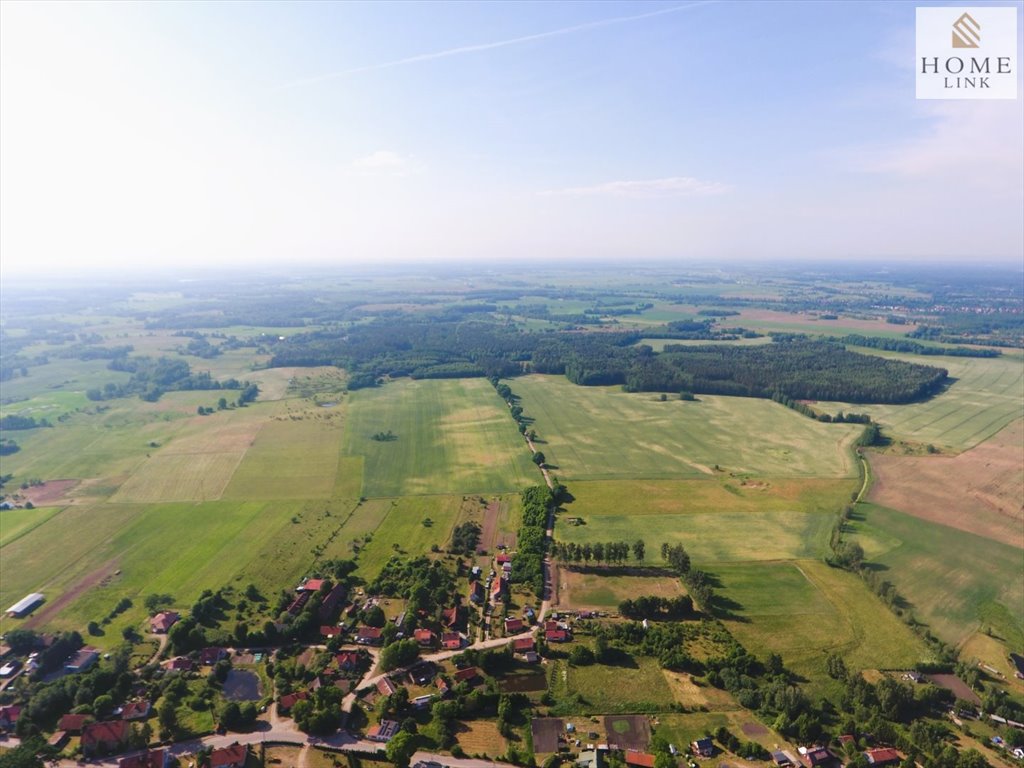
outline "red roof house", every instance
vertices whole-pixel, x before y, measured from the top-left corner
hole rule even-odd
[[[238,744],[233,745],[220,749],[215,750],[211,753],[209,761],[210,768],[243,768],[248,758],[248,745]]]
[[[513,651],[520,652],[530,651],[534,649],[535,642],[532,636],[515,638],[513,641]]]
[[[426,628],[419,628],[414,631],[414,638],[419,645],[428,647],[433,645],[435,638],[434,632]]]
[[[627,765],[636,766],[639,768],[653,768],[655,763],[655,756],[649,753],[628,749],[625,751],[625,761]]]
[[[136,700],[126,703],[122,710],[122,719],[129,720],[145,719],[149,716],[151,709],[150,702],[145,700]]]
[[[524,623],[521,619],[513,618],[506,618],[504,624],[506,634],[511,634],[522,631],[524,627]]]
[[[298,701],[308,699],[308,693],[305,691],[299,691],[281,696],[278,703],[278,712],[282,714],[288,714]]]
[[[90,715],[82,714],[66,714],[60,718],[58,725],[58,729],[72,734],[79,734],[87,723],[93,719]]]
[[[386,675],[378,680],[376,686],[379,693],[383,696],[389,696],[393,694],[397,691],[397,687]]]
[[[358,653],[354,651],[344,651],[339,653],[335,656],[335,660],[339,669],[345,671],[349,671],[356,668],[359,664],[360,658]]]
[[[894,765],[900,763],[902,759],[900,755],[895,749],[889,748],[877,748],[868,750],[864,754],[869,764],[873,766],[879,766]]]
[[[545,633],[545,639],[549,642],[567,642],[570,640],[567,630],[556,629],[554,630],[547,630]]]
[[[460,634],[456,632],[444,632],[441,637],[441,643],[443,648],[450,650],[456,650],[460,648],[462,644],[462,639]]]
[[[444,626],[450,629],[455,627],[459,622],[459,613],[458,606],[454,606],[450,608],[442,611],[441,620]]]
[[[9,729],[14,727],[19,720],[22,707],[18,705],[9,705],[5,706],[0,706],[0,726]]]
[[[321,579],[309,579],[295,591],[302,592],[319,592],[325,582]]]
[[[166,634],[168,631],[180,618],[179,614],[173,611],[166,611],[157,614],[150,619],[150,628],[152,633],[157,634]]]
[[[127,743],[129,732],[129,722],[122,720],[86,724],[82,729],[81,746],[84,754],[90,756],[101,753],[111,753],[122,749]]]
[[[140,754],[129,757],[121,758],[118,763],[118,768],[166,768],[170,761],[169,753],[163,749],[147,751]]]
[[[474,666],[475,667],[470,667],[454,672],[452,676],[456,682],[469,682],[479,678],[480,674],[478,668]]]
[[[355,643],[366,645],[378,645],[381,641],[382,630],[375,627],[361,626],[356,630],[355,639]]]

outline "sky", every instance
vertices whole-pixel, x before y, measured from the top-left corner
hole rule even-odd
[[[451,262],[504,265],[532,261],[601,261],[948,260],[1024,263],[1024,101],[917,101],[914,92],[914,2],[718,2],[250,3],[4,2],[0,4],[0,274],[166,267]]]

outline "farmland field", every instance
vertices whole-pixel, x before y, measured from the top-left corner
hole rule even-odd
[[[382,521],[369,543],[363,547],[359,557],[360,573],[365,579],[370,580],[377,576],[389,558],[400,551],[411,556],[428,553],[434,544],[441,548],[447,544],[463,503],[462,496],[426,496],[389,499],[371,499],[363,504],[364,514],[381,515]]]
[[[868,560],[885,568],[883,575],[896,585],[900,593],[909,601],[916,616],[930,625],[934,633],[953,644],[960,644],[979,628],[989,628],[1012,648],[1024,648],[1024,585],[1021,580],[1021,549],[876,505],[857,504],[858,519],[853,524],[856,539],[862,544]]]
[[[572,480],[691,477],[714,474],[716,465],[725,471],[773,476],[843,477],[855,474],[849,447],[862,430],[855,425],[821,424],[773,402],[764,399],[700,396],[694,403],[672,399],[661,403],[657,395],[624,393],[619,387],[581,387],[562,377],[534,375],[513,381],[513,391],[522,398],[525,414],[536,419],[534,426],[544,442],[539,447],[560,478]]]
[[[827,653],[839,653],[853,669],[888,668],[906,668],[928,657],[923,643],[874,596],[855,575],[831,568],[818,560],[805,560],[797,562],[728,564],[711,566],[710,570],[721,580],[721,594],[734,604],[730,609],[738,620],[726,620],[726,625],[739,641],[756,654],[779,652],[788,668],[813,680],[822,678]]]
[[[672,692],[657,661],[650,658],[635,658],[623,666],[595,665],[576,667],[562,661],[552,663],[548,672],[552,690],[556,697],[578,695],[581,699],[571,707],[571,712],[581,714],[626,713],[661,711],[669,709],[674,700]],[[630,683],[628,687],[622,686],[622,681],[627,672]]]
[[[59,507],[38,507],[34,509],[22,509],[0,510],[0,547],[5,546],[48,520],[60,511]]]
[[[365,456],[365,475],[364,494],[372,498],[437,493],[481,493],[514,491],[537,482],[537,472],[511,418],[489,383],[482,379],[395,381],[379,388],[360,390],[352,394],[344,444],[347,454]],[[372,440],[374,434],[388,431],[395,435],[395,440]]]
[[[639,573],[635,575],[602,574],[599,568],[590,573],[561,567],[559,571],[560,587],[559,606],[583,609],[616,611],[623,600],[634,598],[638,595],[673,597],[686,593],[679,579],[669,573]]]
[[[866,412],[893,436],[938,446],[957,451],[968,449],[994,435],[1013,421],[1020,418],[1024,404],[1024,359],[1018,351],[1008,350],[999,358],[967,358],[886,353],[877,350],[850,348],[861,352],[897,358],[920,364],[946,368],[954,380],[947,390],[926,401],[904,405],[858,405],[820,402],[815,406],[830,413],[840,410]]]

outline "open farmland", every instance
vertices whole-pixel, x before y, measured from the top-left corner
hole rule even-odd
[[[844,403],[822,402],[814,406],[831,414],[841,410],[869,413],[892,436],[938,446],[956,451],[966,450],[994,435],[1013,421],[1020,418],[1024,404],[1024,357],[1016,350],[1005,350],[1003,356],[995,358],[970,358],[900,354],[864,348],[854,348],[859,352],[897,358],[910,362],[946,368],[954,381],[944,392],[926,401],[903,405],[856,405]]]
[[[372,498],[437,493],[481,493],[514,491],[537,482],[537,470],[530,460],[530,455],[500,399],[486,379],[416,380],[392,381],[381,388],[360,390],[352,394],[344,443],[347,454],[365,456],[365,475],[364,494]],[[377,433],[391,431],[396,439],[379,441],[371,438]]]
[[[575,667],[562,660],[551,663],[548,670],[550,688],[557,701],[566,697],[568,703],[552,710],[552,714],[587,714],[657,712],[669,709],[674,701],[672,692],[657,661],[651,658],[637,657],[614,667],[599,664]],[[629,685],[623,687],[623,678],[628,675]]]
[[[1024,584],[1021,579],[1021,552],[1019,548],[873,504],[858,504],[853,529],[857,540],[865,550],[866,558],[884,569],[882,575],[896,585],[900,594],[908,600],[916,617],[929,624],[933,632],[948,642],[958,645],[979,628],[989,628],[1012,648],[1024,647]]]
[[[721,583],[721,593],[729,610],[737,619],[726,619],[726,625],[738,640],[755,654],[779,653],[788,667],[812,680],[823,679],[825,658],[828,653],[839,653],[851,669],[906,668],[928,657],[923,643],[872,594],[857,576],[829,567],[817,559],[796,562],[725,564],[709,567]]]
[[[835,514],[847,500],[856,483],[852,480],[747,480],[727,477],[720,480],[599,481],[574,483],[570,488],[577,500],[568,506],[556,528],[557,539],[581,544],[620,540],[632,541],[639,537],[646,541],[647,562],[660,562],[660,543],[683,543],[696,563],[751,561],[820,557],[826,550]],[[567,521],[571,517],[580,517],[584,523],[576,526]]]
[[[585,572],[564,567],[559,567],[559,606],[577,609],[616,611],[623,600],[632,599],[639,595],[654,596],[670,598],[685,594],[679,578],[668,572],[638,571],[636,575],[623,575],[616,572],[602,573],[600,568]]]
[[[462,496],[424,496],[389,499],[371,499],[361,505],[362,513],[381,517],[382,522],[372,534],[371,540],[361,548],[359,557],[360,573],[367,581],[375,578],[389,559],[399,552],[412,556],[429,553],[433,544],[442,549],[449,541],[452,529],[459,517],[463,502]]]
[[[662,403],[657,395],[624,393],[619,387],[586,387],[574,385],[563,377],[533,375],[514,380],[513,391],[521,397],[526,415],[535,419],[534,427],[544,442],[539,445],[549,463],[557,466],[556,475],[567,480],[692,477],[714,474],[716,465],[726,471],[772,476],[843,477],[856,473],[848,448],[863,429],[856,425],[818,423],[767,399],[703,396],[692,402],[670,399]]]
[[[901,510],[920,518],[973,533],[1024,549],[1024,421],[1017,421],[984,442],[954,457],[938,456],[904,456],[868,453],[874,479],[868,498],[879,505]]]

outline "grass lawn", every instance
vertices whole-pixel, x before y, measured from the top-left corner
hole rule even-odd
[[[673,597],[686,593],[677,577],[658,571],[653,571],[648,575],[606,575],[599,572],[580,573],[561,566],[559,570],[560,586],[560,606],[582,609],[617,611],[619,605],[623,600],[641,595],[650,596]]]
[[[720,591],[734,617],[725,621],[728,628],[743,645],[760,657],[770,652],[779,653],[788,667],[815,683],[827,683],[823,666],[828,653],[839,653],[852,670],[876,668],[906,668],[928,656],[924,644],[873,595],[857,576],[829,567],[816,559],[794,562],[726,564],[710,566],[711,572],[722,582]]]
[[[958,451],[972,447],[993,435],[1012,421],[1020,417],[1024,404],[1024,358],[1018,351],[1008,350],[999,358],[969,358],[899,354],[867,349],[852,348],[856,351],[901,359],[915,363],[946,368],[954,380],[946,391],[927,401],[905,405],[854,405],[839,403],[820,403],[819,407],[832,413],[842,410],[868,413],[894,436]]]
[[[630,665],[609,666],[598,664],[576,668],[561,660],[550,663],[549,678],[557,703],[552,713],[575,714],[606,714],[656,712],[669,709],[674,700],[673,694],[656,659],[636,657]]]
[[[543,441],[539,446],[562,480],[579,480],[702,477],[716,474],[715,466],[727,472],[783,477],[848,477],[857,473],[848,449],[861,430],[854,425],[822,424],[766,399],[701,396],[691,403],[672,398],[662,403],[654,393],[625,393],[618,387],[581,387],[562,377],[534,375],[513,380],[513,391],[521,397],[526,416],[536,419],[534,427]]]
[[[378,388],[359,390],[352,394],[344,443],[347,455],[365,457],[364,494],[371,497],[385,497],[445,493],[486,493],[514,491],[538,482],[539,476],[514,422],[490,384],[484,379],[441,380],[414,380],[401,379]],[[374,441],[372,435],[390,430],[396,437],[393,441]]]
[[[771,750],[789,746],[783,737],[768,728],[747,711],[718,711],[694,712],[683,714],[663,714],[658,716],[658,721],[654,728],[654,733],[665,738],[678,748],[683,749],[693,741],[704,736],[708,732],[714,733],[719,727],[726,727],[743,742],[754,741]],[[749,734],[742,729],[745,724],[748,728]]]
[[[935,634],[950,643],[960,644],[978,629],[989,629],[1012,649],[1024,648],[1024,583],[1021,579],[1021,549],[872,504],[857,504],[857,517],[852,524],[854,535],[864,548],[868,560],[884,568],[883,574],[910,603],[915,616],[928,623]]]
[[[0,510],[0,549],[42,524],[61,511],[61,507],[49,507],[45,508]]]
[[[382,521],[373,533],[370,542],[365,545],[359,555],[359,574],[369,581],[378,575],[386,562],[398,552],[411,556],[429,553],[432,545],[442,548],[449,542],[451,532],[459,515],[463,500],[460,496],[414,496],[394,499],[372,499],[361,505],[366,515],[382,516]],[[343,534],[348,538],[347,532],[343,528]]]

